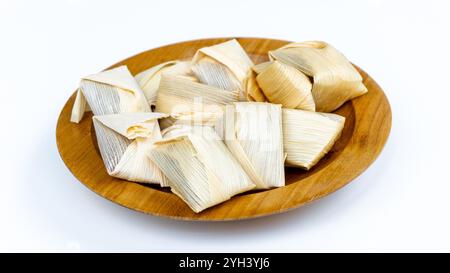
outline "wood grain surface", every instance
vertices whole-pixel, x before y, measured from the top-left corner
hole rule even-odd
[[[125,181],[108,175],[98,151],[92,124],[91,114],[87,114],[79,124],[71,123],[70,116],[76,93],[71,96],[62,110],[58,120],[56,132],[57,145],[61,156],[66,165],[76,178],[93,191],[105,198],[128,208],[149,214],[187,220],[235,220],[269,215],[289,210],[330,194],[347,184],[363,172],[378,156],[386,142],[391,128],[391,111],[389,103],[381,88],[369,75],[357,67],[369,92],[365,95],[346,103],[335,112],[346,117],[346,123],[341,137],[330,152],[314,167],[309,171],[293,168],[286,168],[286,186],[272,190],[248,192],[234,197],[230,200],[197,214],[192,211],[180,198],[166,190],[159,187]],[[232,38],[216,38],[182,42],[157,48],[135,55],[112,66],[127,65],[132,74],[136,74],[157,64],[174,59],[187,59],[193,56],[197,49],[222,42]],[[289,42],[279,40],[255,38],[237,38],[256,64],[267,60],[267,52],[284,45]]]

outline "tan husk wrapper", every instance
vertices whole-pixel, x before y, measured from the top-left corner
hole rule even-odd
[[[284,108],[301,109],[311,111],[315,111],[315,105],[311,91],[312,85],[308,77],[295,68],[277,61],[274,61],[263,68],[255,79],[268,101],[272,103],[281,104]]]
[[[109,175],[131,181],[146,183],[156,183],[164,186],[167,182],[163,174],[147,156],[147,152],[152,148],[153,142],[162,138],[157,119],[168,116],[164,114],[147,112],[148,113],[128,113],[97,116],[93,116],[93,122],[101,155]]]
[[[225,90],[239,91],[239,100],[246,100],[247,94],[247,79],[253,63],[245,51],[236,39],[233,39],[228,41],[215,45],[199,49],[192,59],[193,68],[192,69],[195,75],[199,78],[200,82],[218,87]],[[238,90],[233,90],[236,86]]]
[[[274,62],[272,61],[266,61],[268,62],[264,62],[254,65],[252,68],[252,69],[256,74],[260,74],[261,73],[269,66]]]
[[[344,126],[345,118],[336,114],[312,112],[308,111],[289,109],[283,109],[283,139],[284,151],[287,155],[285,162],[287,166],[300,167],[308,170],[316,164],[333,146],[335,142],[340,136]]]
[[[116,68],[104,71],[97,74],[86,76],[81,80],[72,111],[71,121],[76,123],[80,122],[86,110],[91,109],[94,115],[101,115],[136,112],[150,112],[151,110],[147,103],[143,92],[126,66],[121,66]]]
[[[191,75],[191,61],[180,61],[176,60],[174,61],[170,61],[157,65],[146,70],[136,75],[135,78],[138,83],[142,89],[149,105],[153,105],[156,103],[157,93],[159,86],[161,75],[164,74],[175,76],[180,76],[184,77],[193,81],[197,81],[197,79]]]
[[[223,90],[215,87],[190,81],[183,78],[166,75],[163,75],[159,86],[155,110],[162,113],[166,113],[174,117],[178,115],[202,112],[209,113],[223,113],[223,107],[227,104],[238,101],[238,93],[237,92]],[[161,120],[161,126],[163,129],[171,125],[176,121],[172,118]]]
[[[264,94],[261,89],[256,80],[256,73],[253,71],[249,71],[249,74],[247,78],[246,87],[247,92],[246,97],[247,95],[247,100],[253,102],[266,102],[267,100],[266,96]]]
[[[282,133],[282,117],[281,106],[267,103],[247,102],[240,102],[227,106],[224,119],[225,137],[225,143],[235,157],[241,164],[254,183],[257,185],[257,189],[264,189],[284,186],[285,181],[284,168],[283,138]]]
[[[343,54],[327,43],[319,41],[310,41],[312,42],[292,43],[273,51],[268,52],[271,60],[276,60],[292,66],[296,68],[308,76],[313,78],[312,92],[316,107],[316,111],[323,112],[332,112],[348,100],[355,98],[366,93],[367,89],[362,82],[362,77]]]
[[[154,149],[149,150],[149,156],[160,168],[169,179],[168,183],[172,191],[182,199],[195,212],[200,212],[205,209],[220,203],[229,199],[234,195],[247,191],[255,187],[245,172],[228,150],[222,141],[210,127],[203,127],[201,135],[194,130],[186,128],[180,133],[174,133],[175,137],[156,142]]]
[[[225,90],[232,91],[243,90],[242,85],[229,69],[224,65],[209,57],[205,56],[195,64],[192,67],[192,71],[194,75],[198,78],[199,82],[205,84],[219,88]]]

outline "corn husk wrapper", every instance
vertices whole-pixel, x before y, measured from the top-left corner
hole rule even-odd
[[[148,69],[136,75],[135,78],[138,83],[142,89],[149,105],[155,105],[157,96],[157,92],[161,78],[162,74],[185,77],[185,78],[193,81],[197,81],[197,79],[191,75],[191,65],[190,61],[169,61],[155,66]]]
[[[296,68],[308,76],[313,77],[313,83],[312,92],[316,106],[316,110],[320,112],[329,112],[333,111],[349,100],[357,97],[366,93],[367,89],[362,82],[362,77],[343,54],[327,43],[319,41],[310,41],[312,42],[292,43],[273,51],[269,51],[269,56],[272,60],[276,60],[292,66]]]
[[[71,121],[77,123],[81,120],[86,110],[91,109],[94,115],[102,115],[137,112],[150,112],[151,110],[147,103],[143,92],[126,66],[121,66],[116,68],[108,70],[82,78],[76,97],[74,105],[72,110]]]
[[[162,113],[166,113],[172,116],[173,118],[161,120],[160,124],[163,129],[173,124],[175,121],[174,117],[182,115],[188,115],[201,112],[211,114],[222,114],[225,105],[231,103],[238,101],[238,93],[236,92],[223,90],[215,87],[199,83],[193,82],[183,78],[166,75],[163,75],[159,87],[155,110]]]
[[[246,97],[248,101],[255,102],[266,102],[268,101],[266,97],[262,91],[256,80],[256,75],[255,71],[251,70],[253,71],[249,71],[249,73],[246,84],[246,90],[247,92]]]
[[[216,122],[223,117],[223,112],[181,112],[179,113],[175,113],[170,116],[175,120],[175,124],[179,125],[200,126],[215,126]]]
[[[127,113],[97,116],[92,117],[100,152],[106,168],[109,175],[131,181],[146,183],[155,183],[166,187],[167,179],[157,167],[147,156],[147,152],[152,148],[153,142],[162,138],[158,124],[158,119],[168,116],[160,113],[143,112],[139,113]]]
[[[225,116],[223,121],[225,130],[225,143],[235,157],[240,163],[251,179],[256,185],[258,189],[264,189],[284,186],[285,182],[284,167],[283,139],[282,134],[282,117],[281,106],[267,103],[247,102],[241,102],[226,106]]]
[[[184,136],[195,131],[198,133],[199,128],[203,127],[201,126],[193,126],[185,124],[176,124],[162,130],[161,133],[164,139],[169,139],[181,136]]]
[[[246,100],[247,86],[247,79],[253,63],[245,51],[236,39],[233,39],[219,44],[199,49],[192,59],[192,71],[199,80],[200,82],[226,90],[233,91],[239,91],[239,100]]]
[[[224,127],[225,105],[221,110],[216,112],[182,112],[174,114],[170,116],[174,122],[169,127],[165,127],[161,132],[164,137],[172,137],[174,132],[182,132],[187,128],[189,132],[194,128],[198,131],[199,128],[209,127],[213,129],[222,140],[224,139]]]
[[[284,108],[301,109],[311,111],[315,111],[315,103],[311,91],[312,85],[308,77],[295,68],[277,61],[275,61],[262,68],[256,79],[261,89],[268,101],[272,103],[281,104]]]
[[[238,80],[234,76],[230,70],[224,65],[218,62],[213,59],[208,57],[204,57],[196,64],[192,66],[192,70],[194,74],[199,80],[199,82],[225,90],[231,91],[242,90],[243,88]]]
[[[101,154],[107,170],[110,175],[127,180],[146,183],[156,183],[165,184],[165,178],[153,162],[149,161],[145,155],[145,151],[155,139],[161,139],[159,125],[156,119],[167,116],[156,113],[151,113],[151,109],[146,100],[143,92],[125,65],[82,78],[72,112],[71,121],[78,123],[82,118],[85,111],[91,109],[94,115],[93,121]]]
[[[289,109],[283,109],[283,138],[284,150],[287,155],[286,160],[286,166],[300,167],[308,170],[316,164],[333,146],[335,142],[340,136],[344,126],[345,118],[336,114],[312,112],[308,111]]]
[[[259,74],[263,72],[266,68],[272,64],[273,64],[273,61],[266,61],[268,62],[264,62],[254,65],[252,68],[252,70],[257,74]]]
[[[174,137],[166,139],[156,142],[154,148],[148,151],[149,156],[160,168],[169,179],[169,185],[172,191],[182,199],[195,212],[200,212],[205,209],[220,203],[229,199],[234,195],[247,191],[255,187],[245,172],[239,164],[233,157],[224,144],[211,127],[204,127],[201,134],[185,127],[181,133],[174,133]]]

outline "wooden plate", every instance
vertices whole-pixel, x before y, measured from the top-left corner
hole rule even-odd
[[[167,190],[158,187],[135,183],[111,177],[107,173],[96,145],[91,116],[87,115],[79,124],[69,122],[75,94],[71,96],[62,110],[57,125],[56,134],[58,149],[63,160],[74,176],[90,189],[105,198],[128,208],[150,214],[186,220],[234,220],[268,215],[283,212],[328,195],[350,182],[364,171],[379,155],[389,135],[391,124],[391,111],[388,100],[382,90],[368,74],[358,68],[369,91],[367,94],[348,102],[335,112],[346,117],[346,121],[342,136],[328,155],[309,171],[292,168],[286,168],[286,186],[270,190],[244,193],[228,201],[197,214],[191,211],[183,201]],[[231,38],[220,38],[190,41],[164,46],[135,55],[112,66],[127,65],[131,72],[135,74],[163,62],[176,59],[187,59],[193,56],[197,49],[225,41]],[[243,46],[255,63],[267,61],[267,51],[286,45],[287,41],[253,38],[238,38],[239,43]]]

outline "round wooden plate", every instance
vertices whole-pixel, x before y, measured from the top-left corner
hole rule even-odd
[[[350,182],[365,170],[379,155],[388,137],[391,125],[391,111],[389,103],[383,91],[369,75],[358,68],[369,91],[367,94],[346,103],[335,112],[346,117],[345,125],[342,135],[331,151],[314,167],[309,171],[292,168],[286,168],[286,186],[270,190],[245,193],[234,197],[230,200],[196,214],[177,196],[157,186],[134,183],[108,176],[96,145],[91,116],[87,115],[79,124],[71,123],[70,116],[75,94],[70,97],[59,116],[56,132],[57,144],[61,157],[74,176],[90,189],[105,198],[128,208],[150,214],[186,220],[235,220],[269,215],[289,210],[330,194]],[[136,74],[162,62],[178,59],[187,59],[193,56],[197,49],[223,42],[232,38],[218,38],[183,42],[152,49],[129,58],[112,66],[127,65],[132,74]],[[267,60],[267,52],[285,45],[288,41],[254,38],[236,38],[256,64]]]

